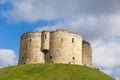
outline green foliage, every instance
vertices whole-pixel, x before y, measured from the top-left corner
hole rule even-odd
[[[0,69],[0,80],[114,80],[113,78],[109,76],[98,70],[91,68],[90,68],[86,66],[75,65],[65,64],[30,64],[28,65],[23,65],[13,66],[5,68]]]

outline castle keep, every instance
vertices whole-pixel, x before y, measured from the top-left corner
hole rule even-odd
[[[92,52],[91,47],[89,42],[83,40],[81,35],[69,32],[65,30],[57,30],[55,31],[51,31],[33,32],[24,33],[21,37],[20,48],[20,53],[19,60],[18,64],[25,64],[42,63],[58,63],[75,64],[84,65],[92,67]]]

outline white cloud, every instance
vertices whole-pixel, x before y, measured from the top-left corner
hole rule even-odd
[[[119,59],[120,55],[120,44],[118,40],[117,42],[117,40],[110,37],[106,39],[97,40],[92,42],[93,54],[93,65],[94,67],[103,68],[102,71],[109,75],[113,76],[113,77],[117,79],[115,80],[120,80],[120,71],[119,73],[120,69],[119,71],[120,63],[119,65],[120,57]]]
[[[0,49],[0,67],[4,67],[10,65],[15,65],[17,63],[16,56],[14,51],[9,49]]]
[[[120,24],[119,22],[120,20],[120,15],[110,15],[106,16],[108,15],[102,16],[88,15],[89,16],[84,16],[76,17],[79,19],[71,19],[68,24],[71,26],[71,29],[69,29],[79,33],[83,33],[82,34],[85,38],[85,39],[89,40],[93,40],[91,41],[98,39],[100,39],[106,37],[111,37],[115,36],[113,37],[117,36],[120,30],[120,26],[119,28]]]
[[[47,30],[53,31],[57,29],[69,29],[69,28],[66,24],[61,22],[58,22],[53,25],[49,26],[47,26],[38,27],[34,30],[36,31],[40,31]]]
[[[120,60],[119,56],[120,57],[119,51],[120,53],[120,43],[119,42],[111,41],[113,40],[109,40],[107,41],[99,41],[93,42],[93,62],[94,66],[96,66],[108,68],[112,68],[120,66],[119,62]]]
[[[109,37],[113,38],[114,37],[119,36],[120,26],[119,28],[120,24],[119,22],[120,20],[120,15],[115,15],[101,16],[89,15],[87,16],[77,16],[71,19],[71,18],[66,19],[64,22],[58,22],[55,24],[51,26],[42,26],[41,28],[41,26],[35,29],[36,30],[41,30],[46,29],[50,30],[61,29],[59,28],[63,29],[66,29],[70,31],[78,33],[83,35],[86,40],[92,41],[98,39]]]
[[[108,0],[110,1],[106,0],[13,0],[9,1],[13,6],[12,10],[11,10],[7,12],[5,12],[7,17],[8,18],[14,21],[25,21],[32,22],[37,21],[42,19],[44,20],[49,19],[53,19],[63,17],[61,18],[70,17],[77,15],[85,16],[90,15],[98,15],[96,16],[103,15],[108,15],[116,13],[119,13],[120,7],[119,9],[120,5],[120,1],[116,0]]]

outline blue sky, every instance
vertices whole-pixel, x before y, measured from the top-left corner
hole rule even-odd
[[[89,41],[91,43],[93,50],[93,66],[99,68],[104,72],[116,78],[116,80],[120,80],[120,63],[119,65],[120,57],[120,34],[119,36],[120,30],[120,1],[118,0],[0,0],[0,67],[4,67],[10,65],[15,65],[17,62],[19,55],[19,51],[20,37],[23,33],[27,32],[40,31],[45,30],[66,29],[73,32],[81,34],[85,40]]]

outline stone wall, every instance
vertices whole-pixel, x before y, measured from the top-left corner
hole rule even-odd
[[[78,34],[72,33],[65,30],[57,30],[55,31],[50,31],[52,32],[47,31],[39,32],[32,32],[26,33],[21,36],[20,49],[19,63],[17,64],[24,64],[41,63],[62,63],[73,64],[77,64],[81,65],[84,64],[88,66],[92,66],[92,56],[90,44],[88,44],[88,42],[82,40],[82,36]]]
[[[39,32],[35,32],[33,33],[26,33],[21,36],[20,51],[19,64],[24,64],[39,63],[44,63],[45,62],[44,59],[44,54],[45,53],[41,52],[41,33]]]
[[[82,37],[80,35],[71,33],[65,30],[58,30],[54,32],[51,32],[50,35],[50,49],[48,54],[46,54],[46,62],[51,63],[62,63],[77,64],[82,64]]]
[[[91,68],[92,64],[92,49],[90,43],[88,43],[88,42],[83,40],[82,44],[83,42],[82,50],[83,50],[82,54],[83,58],[83,63],[82,61],[83,65],[90,66]]]
[[[50,43],[50,32],[48,31],[43,31],[41,37],[42,42],[41,43],[41,50],[46,53],[47,52],[48,52],[50,44],[49,41]]]

